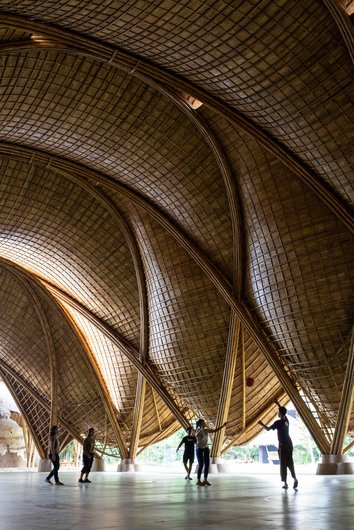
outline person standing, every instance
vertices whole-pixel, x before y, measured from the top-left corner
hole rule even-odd
[[[262,427],[268,431],[273,430],[277,430],[279,446],[278,450],[280,465],[280,471],[281,479],[284,483],[282,487],[284,489],[288,489],[287,478],[287,468],[288,468],[294,480],[293,488],[297,490],[298,482],[295,472],[293,458],[293,445],[289,433],[289,421],[286,415],[288,410],[283,406],[279,406],[278,413],[279,420],[275,421],[272,425],[268,427],[260,420],[259,423]]]
[[[208,446],[208,437],[209,433],[213,433],[217,432],[226,426],[228,422],[226,422],[221,426],[215,429],[211,429],[206,427],[205,420],[199,419],[196,424],[197,429],[196,431],[197,445],[197,449],[196,451],[198,463],[197,484],[199,486],[210,486],[211,484],[207,481],[209,471],[210,463],[210,450]],[[201,481],[201,475],[204,470],[204,482]]]
[[[49,475],[45,479],[47,483],[52,484],[51,479],[54,475],[55,485],[64,485],[59,479],[58,473],[60,466],[59,448],[58,427],[57,425],[53,425],[50,430],[49,451],[49,457],[53,465],[53,468]]]
[[[193,429],[190,425],[187,430],[187,435],[183,437],[181,441],[176,450],[177,453],[179,449],[184,443],[185,449],[184,447],[183,462],[184,466],[187,473],[185,480],[192,480],[190,475],[194,461],[194,452],[196,441],[196,437],[193,433]]]
[[[79,480],[80,483],[92,483],[88,478],[89,474],[91,470],[94,458],[95,440],[94,435],[95,433],[94,428],[89,428],[88,435],[85,439],[83,445],[83,466]],[[84,480],[84,476],[86,477]]]

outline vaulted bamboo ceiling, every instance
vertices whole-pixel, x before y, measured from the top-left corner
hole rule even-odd
[[[323,452],[331,442],[339,411],[350,354],[353,313],[353,67],[353,32],[347,2],[309,0],[293,3],[280,0],[220,2],[127,1],[73,2],[69,0],[0,0],[0,204],[0,371],[27,418],[38,447],[43,456],[56,392],[57,416],[67,440],[94,426],[102,443],[130,456],[133,441],[141,448],[168,435],[197,415],[214,425],[227,414],[226,442],[248,442],[259,430],[257,419],[269,419],[274,413],[274,399],[294,401]],[[246,377],[254,379],[253,387],[245,385]],[[141,431],[135,432],[141,414]],[[203,103],[194,109],[191,100]],[[354,429],[354,414],[348,429]]]

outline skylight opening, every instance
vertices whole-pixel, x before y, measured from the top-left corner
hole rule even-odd
[[[190,107],[194,110],[196,110],[203,105],[203,102],[202,102],[194,97],[184,93],[182,96],[183,98]]]

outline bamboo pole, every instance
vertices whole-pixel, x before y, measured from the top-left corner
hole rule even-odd
[[[242,429],[245,429],[246,423],[246,364],[245,353],[244,334],[244,330],[242,326],[242,352],[241,356],[242,370],[241,369],[242,377]]]
[[[352,330],[351,340],[347,364],[342,393],[335,430],[331,447],[330,454],[337,455],[341,455],[343,452],[344,441],[348,429],[353,402],[354,390],[354,326]]]
[[[138,376],[135,402],[133,416],[133,427],[132,431],[130,444],[129,455],[132,460],[136,458],[138,449],[140,436],[144,407],[146,391],[146,380],[143,375],[139,371]]]
[[[216,418],[216,426],[218,427],[224,424],[228,417],[234,379],[234,375],[236,366],[240,331],[240,321],[233,311],[231,313],[229,335],[221,390],[218,408]],[[213,458],[220,456],[221,450],[223,444],[225,428],[223,428],[215,433],[211,450],[211,455]]]
[[[159,412],[157,406],[156,398],[153,387],[152,390],[152,394],[154,406],[156,414],[157,419],[158,421],[159,429],[160,433],[162,430],[160,418]]]
[[[343,454],[347,453],[354,445],[354,440],[352,440],[343,450]]]

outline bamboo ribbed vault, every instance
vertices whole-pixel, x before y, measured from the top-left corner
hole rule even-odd
[[[79,439],[89,426],[94,426],[107,451],[118,448],[122,457],[134,458],[142,448],[163,438],[198,415],[214,426],[228,419],[227,430],[216,437],[212,453],[217,457],[229,443],[246,443],[259,432],[258,419],[269,420],[275,411],[274,399],[293,401],[322,453],[343,451],[343,429],[353,432],[351,355],[353,315],[353,107],[350,97],[353,87],[353,31],[345,8],[333,0],[290,3],[280,1],[218,3],[157,1],[145,2],[85,2],[85,9],[77,9],[70,1],[0,1],[0,266],[1,318],[0,371],[23,412],[40,454],[44,456],[49,424],[57,420],[62,426],[63,440]],[[190,107],[185,94],[204,103],[196,110]],[[256,380],[252,387],[246,385],[247,376]]]

